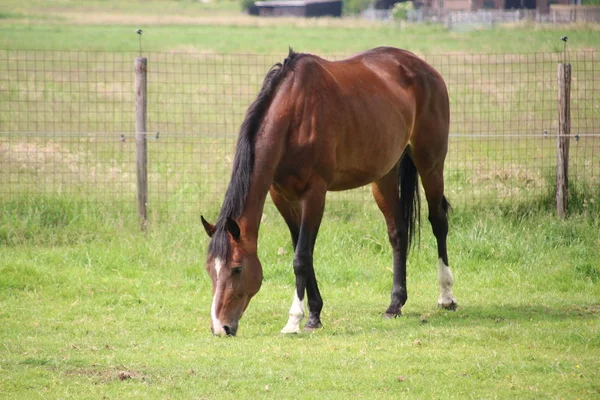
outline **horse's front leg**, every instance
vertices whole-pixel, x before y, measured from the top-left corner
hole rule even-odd
[[[270,190],[271,197],[278,210],[284,219],[289,229],[293,245],[294,255],[296,250],[300,232],[301,216],[301,209],[299,201],[297,198],[282,193],[277,186],[272,186]],[[294,291],[293,300],[289,312],[289,318],[287,323],[280,333],[300,333],[300,324],[305,315],[304,296],[300,299],[295,288]]]
[[[311,331],[322,326],[320,316],[323,304],[315,275],[313,263],[313,252],[324,209],[326,190],[324,182],[315,179],[310,182],[308,188],[303,194],[300,200],[301,215],[299,228],[295,250],[293,266],[296,279],[296,285],[288,322],[281,333],[298,333],[300,329],[300,322],[304,316],[304,299],[306,293],[308,300],[309,318],[303,330]]]

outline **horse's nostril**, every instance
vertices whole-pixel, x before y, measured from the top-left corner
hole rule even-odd
[[[224,324],[223,328],[225,332],[228,336],[233,334],[231,328],[229,326],[225,325]]]

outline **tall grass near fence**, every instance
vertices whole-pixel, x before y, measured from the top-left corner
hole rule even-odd
[[[31,245],[36,246],[64,246],[77,245],[114,236],[138,226],[134,213],[126,209],[132,204],[119,201],[101,204],[91,203],[84,197],[71,195],[38,195],[40,196],[22,197],[9,200],[3,199],[0,214],[0,245],[5,246]]]

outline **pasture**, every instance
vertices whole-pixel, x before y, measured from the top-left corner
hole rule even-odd
[[[0,213],[0,398],[207,398],[479,398],[597,398],[600,394],[600,198],[597,187],[574,184],[570,218],[560,222],[552,213],[553,193],[536,187],[545,176],[523,176],[521,163],[502,172],[501,187],[492,175],[466,176],[457,168],[446,176],[450,201],[455,207],[450,217],[449,254],[459,308],[454,312],[436,310],[437,291],[435,242],[423,207],[421,237],[408,259],[408,299],[403,316],[389,321],[381,317],[389,302],[392,274],[391,254],[382,217],[367,192],[361,202],[341,199],[328,203],[315,252],[315,269],[325,304],[322,315],[324,330],[285,337],[278,332],[287,320],[293,289],[292,250],[286,226],[270,201],[266,206],[258,249],[265,273],[263,286],[245,314],[236,338],[216,338],[209,334],[211,283],[204,269],[207,238],[200,223],[200,212],[214,222],[231,160],[225,154],[210,162],[222,177],[206,186],[182,184],[181,175],[199,179],[205,171],[193,167],[195,158],[230,151],[233,137],[221,142],[169,139],[164,147],[150,147],[154,171],[166,192],[157,192],[159,218],[152,220],[146,233],[140,233],[133,202],[130,171],[117,169],[131,160],[131,144],[86,138],[57,140],[31,137],[15,154],[0,140],[1,189]],[[599,49],[600,31],[594,26],[542,27],[520,25],[479,32],[451,33],[437,26],[381,26],[354,20],[260,20],[238,15],[236,2],[202,4],[186,1],[135,2],[7,0],[0,5],[0,45],[2,49],[137,51],[134,28],[144,27],[144,50],[164,53],[285,54],[288,44],[300,51],[346,54],[383,44],[431,54],[560,52],[559,35],[569,35],[572,50]],[[493,103],[482,93],[459,105],[462,117],[474,106],[489,114],[500,107],[508,108],[484,122],[501,132],[529,126],[523,110],[509,109],[508,103]],[[48,129],[97,132],[110,121],[86,120],[86,114],[57,106],[42,112],[65,115],[64,125]],[[512,150],[505,147],[475,147],[473,142],[457,140],[459,152],[477,152],[467,163],[492,166]],[[552,156],[553,141],[516,144],[517,159],[527,165]],[[237,120],[218,121],[218,109],[195,117],[227,134]],[[484,196],[495,190],[504,196],[517,185],[521,202],[496,202]],[[574,154],[574,163],[583,173],[599,153],[589,150]],[[592,132],[599,132],[597,103],[580,113]],[[157,105],[174,111],[185,91],[171,91],[171,95]],[[253,86],[247,85],[232,115],[239,116],[252,96]],[[56,192],[34,191],[42,176],[53,182]],[[69,74],[69,57],[53,66],[56,77]],[[24,131],[4,114],[0,131]],[[25,87],[11,86],[2,95],[18,101]],[[463,199],[467,190],[482,192],[476,207]],[[538,86],[520,88],[536,102]],[[472,90],[463,79],[450,82],[465,92]],[[80,186],[74,171],[91,179]],[[163,81],[165,94],[174,87]],[[586,140],[571,144],[584,148]],[[464,125],[476,131],[476,122]],[[54,89],[55,75],[47,80]],[[539,112],[548,112],[542,101]]]
[[[207,240],[200,224],[154,225],[146,235],[138,233],[134,221],[116,218],[111,210],[87,209],[84,202],[53,199],[2,205],[1,219],[1,303],[0,394],[7,398],[235,398],[251,396],[262,398],[349,398],[595,398],[599,393],[600,299],[600,270],[597,259],[600,243],[598,213],[577,216],[562,222],[545,212],[527,210],[455,211],[450,220],[449,252],[459,307],[455,313],[436,310],[437,296],[435,242],[428,226],[423,227],[419,248],[409,257],[408,276],[409,299],[402,317],[386,321],[381,315],[388,303],[391,280],[391,253],[385,237],[385,226],[377,210],[333,209],[326,213],[315,253],[315,266],[325,303],[323,314],[324,330],[285,337],[278,333],[287,320],[293,285],[291,246],[285,226],[273,206],[267,207],[258,251],[266,271],[263,287],[247,310],[236,338],[214,338],[210,333],[210,281],[203,268]]]

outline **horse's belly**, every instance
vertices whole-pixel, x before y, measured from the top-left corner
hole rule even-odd
[[[328,188],[332,191],[339,191],[352,189],[366,185],[378,180],[387,174],[396,164],[402,155],[403,149],[402,151],[394,152],[394,154],[375,156],[374,154],[370,159],[366,159],[351,166],[338,165],[334,174],[333,179]]]
[[[348,190],[364,186],[380,178],[373,175],[362,171],[355,170],[357,171],[345,171],[341,173],[337,173],[335,174],[333,182],[329,185],[328,190],[333,191],[341,191]]]
[[[363,186],[382,178],[396,165],[403,153],[408,141],[407,135],[388,131],[386,135],[378,135],[376,130],[368,135],[346,135],[338,144],[335,161],[333,179],[329,186],[329,190],[339,191]],[[406,131],[401,128],[400,132]]]

